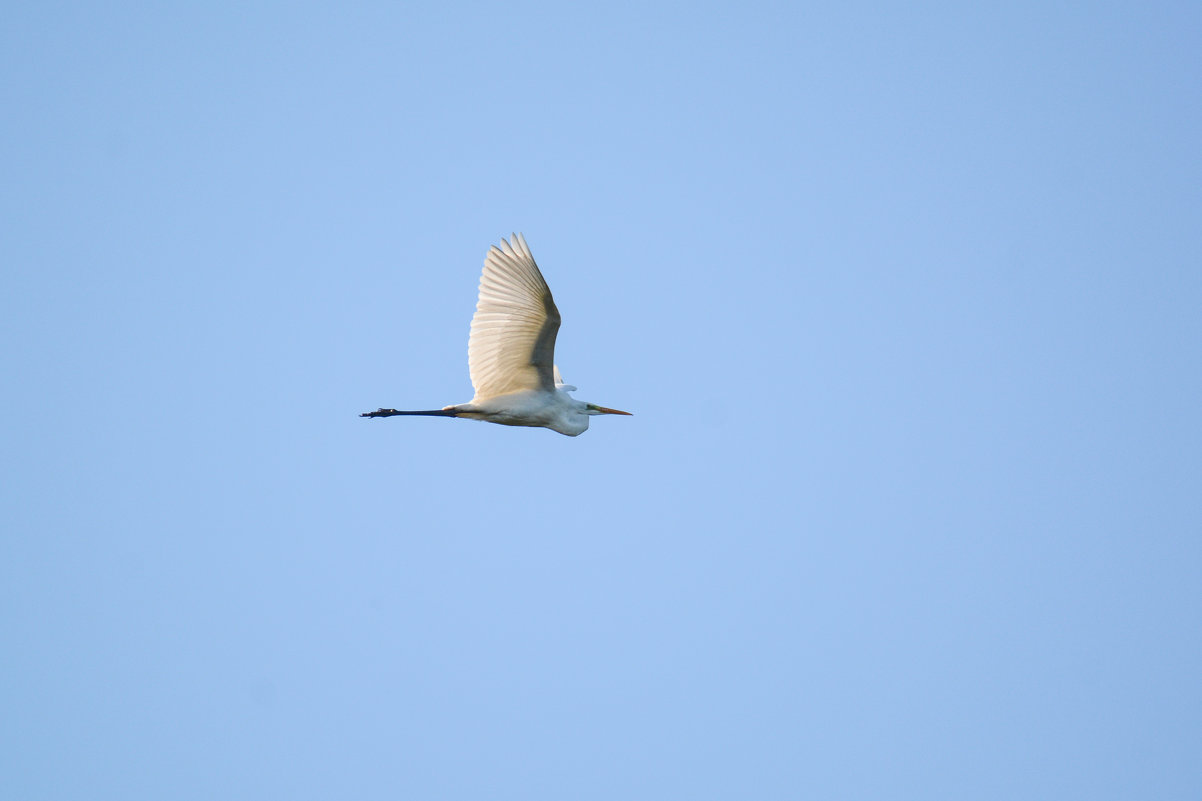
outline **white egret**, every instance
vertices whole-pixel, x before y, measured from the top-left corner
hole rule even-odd
[[[503,238],[499,247],[490,247],[479,284],[478,302],[471,326],[468,351],[470,376],[476,394],[471,402],[425,411],[403,411],[383,408],[359,415],[365,417],[416,415],[467,418],[514,426],[544,427],[574,437],[588,429],[590,416],[604,414],[630,415],[631,413],[576,400],[567,394],[577,388],[564,383],[554,360],[554,347],[561,319],[551,293],[521,233],[513,235],[513,245]]]

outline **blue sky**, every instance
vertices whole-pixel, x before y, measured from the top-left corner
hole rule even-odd
[[[314,798],[1196,799],[1202,795],[1202,190],[1202,10],[1192,3],[982,4],[427,4],[35,4],[11,8],[0,35],[2,465],[0,561],[0,796],[25,799]],[[479,271],[489,245],[523,230],[564,315],[556,359],[580,398],[636,413],[597,419],[581,438],[456,420],[356,417],[374,407],[429,408],[471,399],[465,349]]]

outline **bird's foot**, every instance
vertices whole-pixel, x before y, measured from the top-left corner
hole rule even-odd
[[[381,408],[373,412],[363,413],[359,416],[372,418],[377,417],[384,417],[397,415],[399,412],[394,409],[389,409]]]

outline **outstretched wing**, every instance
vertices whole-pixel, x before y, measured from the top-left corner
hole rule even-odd
[[[503,239],[499,247],[492,247],[486,257],[479,287],[478,301],[469,339],[469,368],[476,400],[523,390],[541,389],[554,392],[554,346],[561,319],[552,296],[521,233],[513,235],[513,245]]]

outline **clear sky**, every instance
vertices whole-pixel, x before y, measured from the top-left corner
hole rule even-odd
[[[33,3],[12,4],[0,29],[0,453],[0,797],[16,799],[1200,799],[1202,788],[1202,5],[1195,3],[438,3]],[[524,232],[564,315],[556,360],[579,398],[636,413],[597,419],[582,437],[438,418],[359,419],[374,407],[430,408],[471,399],[465,345],[486,249],[514,230]]]

